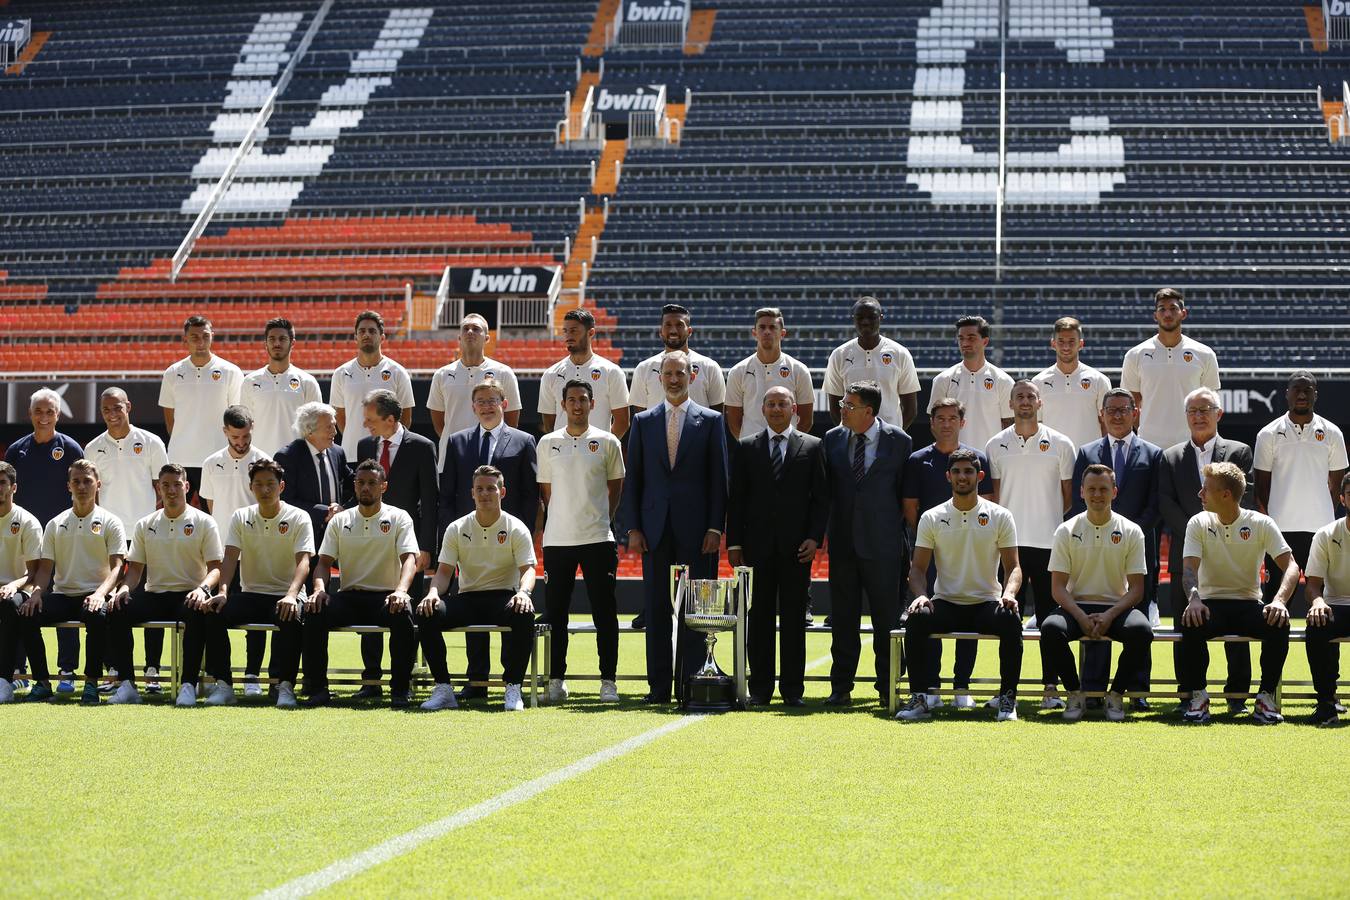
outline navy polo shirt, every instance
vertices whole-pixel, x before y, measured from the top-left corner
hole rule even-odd
[[[951,486],[946,477],[949,454],[939,452],[933,443],[912,453],[908,460],[904,477],[903,495],[906,499],[917,498],[919,515],[932,508],[940,505],[952,497]],[[960,443],[959,449],[975,450],[979,458],[981,470],[986,474],[978,486],[978,493],[982,495],[994,493],[988,460],[984,452]]]
[[[60,513],[70,508],[72,502],[68,486],[68,471],[72,462],[84,458],[83,448],[75,441],[57,431],[48,443],[38,443],[31,433],[10,444],[4,459],[16,468],[18,479],[18,489],[15,502],[33,514],[43,526]]]

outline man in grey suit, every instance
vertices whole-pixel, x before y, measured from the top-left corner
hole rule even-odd
[[[1187,601],[1181,589],[1184,536],[1189,519],[1203,510],[1198,494],[1202,483],[1201,469],[1207,464],[1227,461],[1236,464],[1250,478],[1253,461],[1252,449],[1243,443],[1222,439],[1217,432],[1223,412],[1220,396],[1210,388],[1202,387],[1191,392],[1185,399],[1185,413],[1190,432],[1189,440],[1164,450],[1159,468],[1159,506],[1163,521],[1171,535],[1169,555],[1169,599],[1176,629],[1180,630]],[[1224,642],[1228,674],[1224,692],[1247,692],[1250,688],[1252,667],[1249,647],[1246,643]],[[1229,711],[1237,713],[1246,709],[1244,700],[1229,699]],[[1179,658],[1179,644],[1173,644],[1175,663]],[[1244,497],[1243,506],[1251,506]],[[1183,711],[1187,704],[1183,697]]]
[[[849,383],[840,406],[841,424],[826,434],[825,447],[829,491],[833,502],[827,534],[830,558],[832,648],[831,692],[826,705],[849,706],[861,650],[859,629],[864,594],[873,625],[876,674],[875,686],[882,703],[887,702],[890,672],[890,630],[896,623],[904,563],[905,525],[903,514],[903,475],[913,442],[902,429],[876,418],[881,402],[880,388],[874,380]]]

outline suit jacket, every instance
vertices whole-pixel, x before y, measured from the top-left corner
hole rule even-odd
[[[830,510],[828,533],[832,551],[850,552],[860,559],[899,558],[905,543],[906,526],[903,514],[903,475],[912,447],[912,439],[902,429],[883,421],[880,425],[876,458],[860,482],[855,480],[848,450],[850,431],[841,425],[829,430],[824,439],[829,487],[833,505]]]
[[[533,532],[539,508],[539,491],[537,477],[537,450],[535,440],[530,434],[507,425],[501,431],[490,463],[503,473],[506,491],[502,504],[503,510],[519,519]],[[472,491],[473,471],[477,468],[478,450],[481,437],[481,425],[476,425],[452,434],[447,442],[445,459],[440,477],[439,521],[437,528],[438,540],[450,523],[474,510]]]
[[[1114,510],[1141,527],[1147,535],[1151,534],[1160,521],[1158,490],[1159,470],[1162,454],[1162,449],[1135,435],[1126,458],[1124,479],[1117,487],[1118,493],[1112,505]],[[1086,511],[1086,506],[1081,497],[1081,487],[1084,470],[1091,464],[1102,464],[1112,468],[1111,437],[1104,437],[1081,446],[1077,452],[1072,479],[1072,506],[1068,516],[1074,516]]]
[[[668,407],[665,401],[636,415],[629,437],[627,471],[618,514],[623,530],[638,529],[643,532],[649,548],[654,548],[666,533],[667,524],[678,536],[679,543],[698,545],[707,530],[724,531],[728,494],[728,459],[723,415],[689,400],[687,404],[674,467],[670,465],[666,439],[666,418]]]
[[[436,543],[439,508],[438,487],[436,468],[436,446],[429,440],[404,428],[403,436],[390,468],[383,503],[405,510],[414,521],[419,549],[431,553],[434,561],[439,549]],[[358,463],[370,458],[378,461],[380,454],[380,440],[374,436],[367,436],[358,442]]]
[[[323,538],[328,509],[322,502],[316,467],[308,442],[298,438],[276,453],[275,459],[286,471],[285,486],[282,495],[283,501],[305,510],[310,515],[317,549]],[[351,475],[344,452],[336,441],[326,452],[326,462],[336,477],[340,494],[332,499],[344,507],[350,507],[354,501]]]
[[[1189,439],[1163,451],[1159,472],[1159,504],[1163,520],[1172,535],[1169,556],[1169,570],[1178,585],[1182,570],[1184,536],[1188,521],[1203,509],[1198,495],[1201,485],[1194,450]],[[1247,506],[1252,486],[1250,482],[1253,459],[1252,448],[1242,443],[1223,439],[1220,435],[1216,440],[1213,456],[1215,462],[1229,461],[1238,465],[1249,478],[1248,492],[1242,505]]]
[[[781,479],[774,479],[770,454],[770,429],[738,441],[732,463],[732,474],[727,520],[727,546],[741,546],[749,566],[770,562],[775,554],[793,554],[805,539],[823,542],[829,511],[829,498],[823,444],[820,439],[794,429],[787,443],[786,458]]]

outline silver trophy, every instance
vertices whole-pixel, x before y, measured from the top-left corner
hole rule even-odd
[[[685,686],[683,706],[692,711],[725,711],[746,706],[748,699],[746,672],[746,614],[752,593],[753,571],[750,567],[737,567],[731,579],[692,579],[687,565],[675,565],[671,571],[671,590],[674,609],[685,626],[704,635],[706,657],[703,667],[689,677]],[[733,677],[720,669],[715,660],[717,632],[733,632]]]

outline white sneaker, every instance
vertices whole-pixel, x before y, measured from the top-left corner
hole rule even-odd
[[[520,684],[507,684],[505,688],[505,694],[504,709],[507,711],[523,711],[525,708],[522,696],[522,689]]]
[[[8,703],[13,701],[14,697],[14,689],[9,679],[4,678],[0,678],[0,703]]]
[[[276,704],[277,708],[290,709],[298,708],[298,702],[294,692],[293,685],[289,682],[282,682],[278,684],[277,693],[277,700]]]
[[[1046,688],[1041,702],[1041,708],[1047,710],[1064,709],[1066,704],[1063,700],[1058,697],[1054,688]]]
[[[159,670],[155,667],[147,667],[143,674],[146,692],[153,694],[158,694],[163,690],[159,680]]]
[[[1001,722],[1006,721],[1017,721],[1016,698],[1014,694],[1010,692],[1005,694],[997,695],[998,707],[997,721]]]
[[[925,694],[925,704],[927,709],[930,710],[939,708],[945,705],[945,703],[940,694]]]
[[[567,700],[569,696],[569,691],[565,681],[558,679],[550,679],[548,685],[547,694],[549,703],[554,704],[561,703]]]
[[[1124,700],[1121,694],[1116,692],[1108,692],[1104,698],[1104,703],[1105,713],[1107,720],[1115,722],[1123,722],[1126,717],[1126,713]]]
[[[244,690],[245,697],[255,697],[262,696],[264,691],[256,676],[247,676],[245,681]]]
[[[1063,704],[1063,710],[1062,717],[1065,722],[1076,722],[1081,720],[1083,716],[1085,707],[1085,699],[1081,691],[1069,692],[1067,703]]]
[[[620,696],[615,681],[611,680],[601,680],[600,698],[601,702],[620,702]]]
[[[986,700],[985,706],[990,709],[997,710],[1000,708],[1000,696],[996,694],[987,701]]]
[[[193,707],[196,705],[197,695],[195,685],[190,683],[184,683],[181,687],[174,705],[182,708]]]
[[[1194,724],[1203,724],[1210,721],[1210,700],[1206,689],[1192,692],[1190,700],[1183,715],[1183,721]]]
[[[233,686],[222,681],[217,681],[204,702],[208,705],[218,706],[229,705],[233,705],[237,703],[237,698]]]
[[[921,694],[914,694],[908,702],[896,713],[895,718],[900,721],[918,721],[932,718],[928,701],[933,695]]]
[[[123,680],[108,701],[111,704],[138,704],[142,702],[142,698],[134,683],[129,680]]]
[[[421,704],[420,709],[427,711],[435,711],[449,709],[457,709],[458,705],[453,685],[448,683],[435,684],[428,700]]]
[[[1256,697],[1252,714],[1253,720],[1260,724],[1278,724],[1284,721],[1283,717],[1272,695],[1267,692],[1260,692]]]
[[[959,709],[970,709],[975,708],[976,704],[973,698],[970,694],[957,694],[954,701],[954,706]]]

